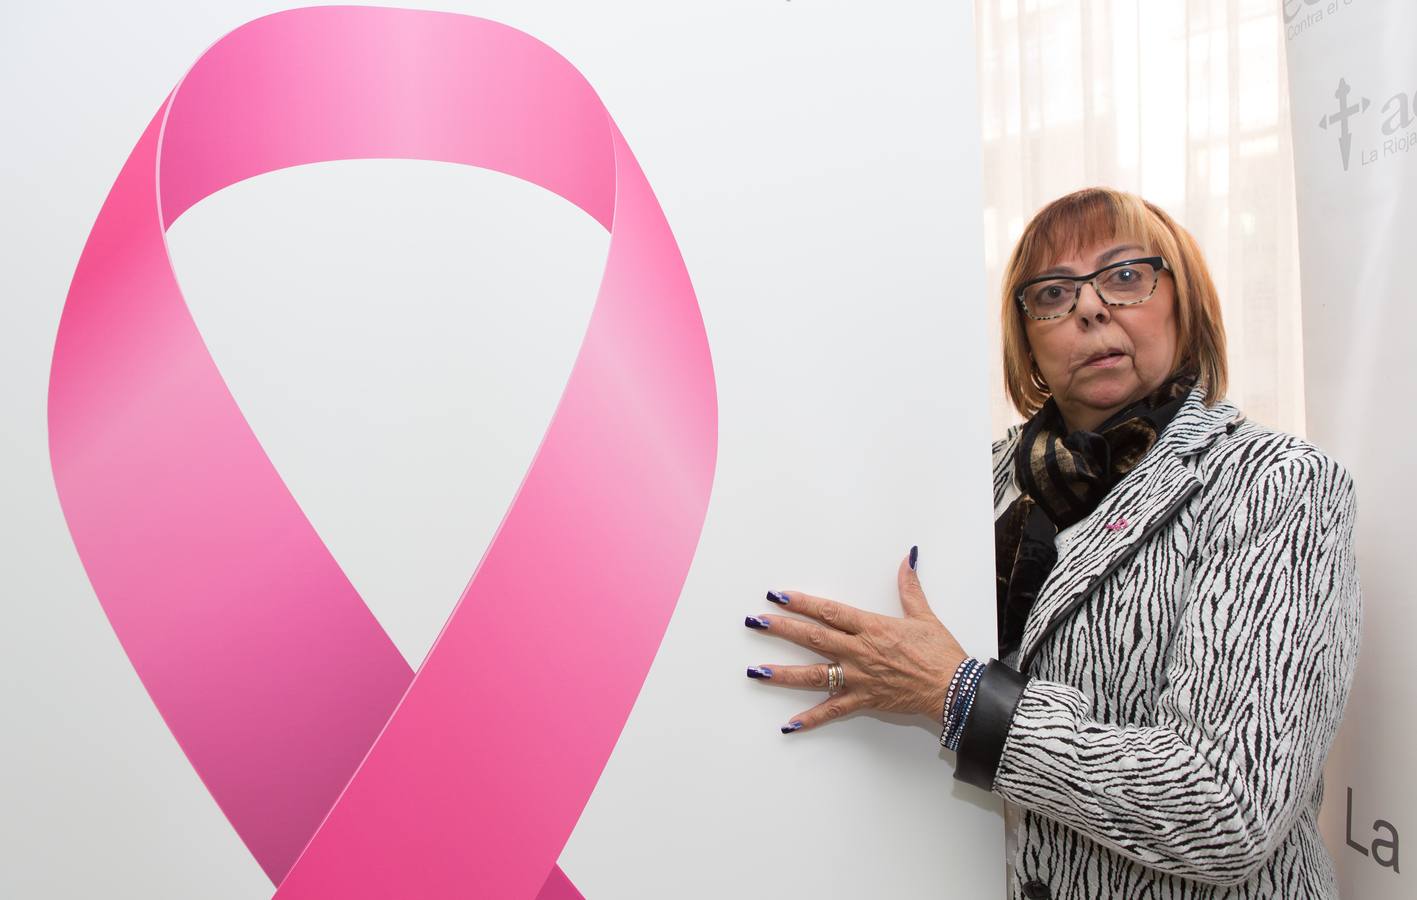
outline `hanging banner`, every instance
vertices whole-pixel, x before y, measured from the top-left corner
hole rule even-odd
[[[49,398],[50,445],[58,494],[89,577],[139,675],[197,771],[283,898],[493,897],[579,898],[555,863],[619,735],[671,616],[703,524],[716,456],[716,398],[706,336],[691,285],[667,223],[625,142],[588,84],[568,62],[530,36],[482,18],[378,7],[313,7],[266,16],[232,32],[205,52],[152,119],[100,212],[76,272],[57,337]],[[495,168],[540,184],[578,205],[611,232],[609,257],[590,327],[556,414],[495,539],[416,676],[353,589],[269,461],[231,396],[183,302],[162,236],[183,211],[228,184],[278,169],[317,161],[377,157],[429,159]],[[545,710],[554,708],[557,728],[539,727]]]
[[[27,523],[5,559],[7,704],[7,837],[0,896],[192,898],[693,898],[799,893],[923,899],[947,890],[996,895],[1006,876],[998,799],[957,783],[934,720],[864,712],[791,737],[779,727],[823,697],[746,678],[747,666],[818,661],[819,655],[742,627],[770,589],[802,590],[898,616],[897,564],[913,544],[931,604],[965,646],[983,655],[995,637],[984,318],[977,131],[968,8],[896,1],[871,7],[729,0],[692,9],[634,0],[596,5],[480,0],[437,12],[376,6],[318,6],[278,11],[252,0],[222,6],[93,8],[81,21],[35,6],[8,64],[26,73],[0,179],[13,205],[13,308],[0,361],[13,442],[0,469],[11,521]]]
[[[1342,897],[1411,897],[1416,890],[1400,859],[1400,832],[1417,829],[1417,778],[1410,765],[1417,705],[1411,687],[1417,677],[1417,657],[1410,645],[1417,623],[1411,588],[1417,573],[1410,548],[1411,514],[1417,495],[1411,476],[1413,426],[1405,413],[1417,391],[1417,362],[1412,353],[1417,325],[1417,281],[1409,267],[1417,221],[1417,6],[1405,0],[1281,0],[1289,71],[1303,301],[1306,413],[1309,438],[1351,468],[1358,489],[1358,553],[1364,605],[1364,636],[1358,668],[1342,727],[1325,772],[1325,801],[1320,824],[1339,871]]]

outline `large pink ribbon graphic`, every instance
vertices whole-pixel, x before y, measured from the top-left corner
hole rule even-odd
[[[161,714],[221,808],[285,900],[579,897],[555,864],[624,726],[673,611],[702,529],[715,466],[718,417],[711,361],[700,310],[671,231],[640,168],[598,97],[571,64],[528,34],[462,14],[338,5],[286,11],[252,21],[219,40],[200,57],[150,121],[104,203],[76,269],[57,334],[49,392],[49,447],[59,498],[82,562],[120,641]],[[164,232],[189,207],[228,184],[285,167],[353,157],[440,160],[499,170],[559,193],[611,231],[608,259],[588,330],[554,416],[508,512],[416,676],[317,536],[248,425],[207,350],[175,281]]]

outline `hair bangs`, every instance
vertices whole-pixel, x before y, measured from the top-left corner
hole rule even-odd
[[[1058,262],[1099,244],[1112,241],[1135,243],[1147,248],[1148,255],[1159,250],[1156,230],[1151,227],[1139,207],[1105,191],[1081,191],[1063,198],[1041,211],[1020,241],[1018,258],[1014,268],[1016,283],[1009,285],[1010,293],[1014,293],[1022,282]]]

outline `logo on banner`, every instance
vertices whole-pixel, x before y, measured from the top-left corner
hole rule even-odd
[[[1338,102],[1338,111],[1320,117],[1319,127],[1326,130],[1331,125],[1337,125],[1339,129],[1338,140],[1342,158],[1343,167],[1346,172],[1349,168],[1350,154],[1352,136],[1349,125],[1349,120],[1352,116],[1366,111],[1369,106],[1369,99],[1363,96],[1358,104],[1348,102],[1351,89],[1345,79],[1341,78],[1334,94]]]
[[[1286,39],[1293,40],[1326,20],[1336,15],[1342,10],[1354,4],[1355,0],[1281,0],[1281,6]]]
[[[1359,148],[1359,161],[1361,166],[1371,165],[1417,148],[1417,92],[1410,94],[1400,91],[1388,98],[1377,110],[1382,119],[1378,122],[1378,133],[1373,143]],[[1372,103],[1367,96],[1353,96],[1353,87],[1341,76],[1333,95],[1337,104],[1333,111],[1319,116],[1318,127],[1326,131],[1332,127],[1335,131],[1343,170],[1349,172],[1353,146],[1353,126],[1365,124],[1371,120],[1364,117]]]

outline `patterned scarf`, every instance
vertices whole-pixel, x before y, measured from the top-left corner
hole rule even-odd
[[[1115,413],[1093,431],[1080,430],[1069,433],[1053,398],[1049,397],[1042,408],[1024,425],[1014,458],[1015,478],[1023,492],[996,521],[996,562],[999,659],[1018,649],[1029,612],[1056,560],[1055,535],[1088,515],[1109,492],[1149,451],[1198,380],[1193,370],[1177,373],[1144,398]]]

